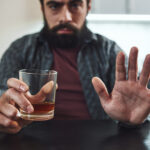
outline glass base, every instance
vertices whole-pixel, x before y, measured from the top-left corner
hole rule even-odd
[[[23,113],[19,112],[20,114],[18,116],[23,119],[25,120],[36,121],[44,121],[49,120],[54,118],[54,111],[52,111],[46,114],[36,114],[32,113],[34,114]]]

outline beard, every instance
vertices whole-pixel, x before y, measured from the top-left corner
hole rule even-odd
[[[86,36],[87,38],[87,35],[89,31],[86,24],[87,24],[85,19],[85,21],[82,27],[80,28],[82,29],[78,29],[69,23],[64,23],[56,26],[52,28],[49,28],[49,27],[45,19],[44,20],[44,27],[42,32],[45,38],[47,39],[50,46],[50,47],[54,48],[69,49],[80,47],[83,43]],[[64,29],[62,28],[66,28],[72,31],[72,33],[70,34],[58,34],[57,31],[61,29]]]

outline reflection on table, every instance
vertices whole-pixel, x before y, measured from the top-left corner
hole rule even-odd
[[[90,120],[86,121],[76,121],[50,120],[52,121],[39,122],[35,122],[30,125],[17,134],[13,135],[5,134],[0,133],[0,150],[38,150],[79,150],[77,149],[86,150],[150,150],[150,136],[149,131],[150,127],[150,123],[148,122],[144,124],[140,127],[135,129],[128,129],[118,126],[115,122],[111,121],[94,121]]]

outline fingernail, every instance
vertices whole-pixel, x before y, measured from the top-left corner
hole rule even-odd
[[[12,121],[10,127],[14,128],[18,127],[18,123],[14,121]]]
[[[26,87],[22,85],[20,87],[21,91],[25,92],[26,91]]]
[[[27,96],[31,96],[31,94],[29,91],[27,92],[26,93]]]
[[[17,118],[21,117],[21,115],[19,111],[17,111],[17,113],[16,117],[19,117]]]
[[[27,107],[27,111],[28,113],[32,113],[34,110],[33,106],[30,105]]]

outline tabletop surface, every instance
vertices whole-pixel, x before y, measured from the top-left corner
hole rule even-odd
[[[148,122],[138,128],[132,129],[127,129],[119,126],[112,121],[95,121],[91,120],[83,121],[76,121],[50,120],[52,121],[41,122],[37,122],[33,123],[27,127],[25,127],[22,131],[17,134],[12,135],[8,134],[4,134],[0,133],[0,150],[46,150],[81,150],[136,150],[150,150],[150,136],[149,131],[150,127],[150,123]]]

